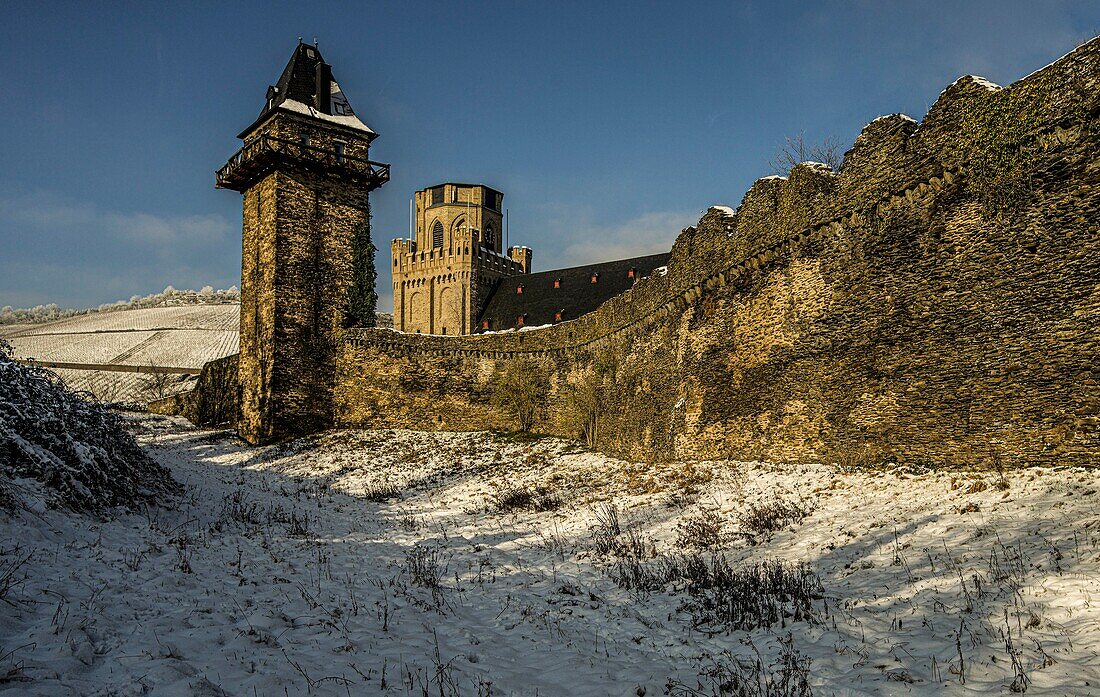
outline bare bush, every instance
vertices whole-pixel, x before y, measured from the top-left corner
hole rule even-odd
[[[800,132],[797,136],[785,138],[785,142],[777,148],[775,155],[769,164],[774,174],[782,176],[788,175],[792,168],[799,164],[807,162],[817,162],[827,165],[834,171],[839,171],[843,163],[843,154],[837,141],[829,136],[819,143],[808,143],[805,138],[805,132]]]
[[[680,608],[691,615],[693,628],[709,631],[716,628],[749,629],[768,627],[787,619],[811,622],[817,621],[814,602],[823,598],[823,588],[819,577],[804,563],[793,564],[779,560],[766,560],[750,566],[733,567],[723,555],[714,554],[707,558],[697,554],[682,555],[662,555],[647,563],[633,557],[621,560],[612,575],[617,584],[629,590],[652,592],[663,590],[672,585],[683,585],[690,597]]]
[[[710,508],[702,507],[695,514],[684,517],[678,524],[677,547],[691,549],[710,549],[720,547],[724,541],[723,532],[725,521],[717,512]]]
[[[813,697],[809,683],[811,659],[800,655],[793,647],[793,637],[789,632],[786,639],[782,640],[780,655],[774,663],[767,667],[757,651],[755,659],[742,659],[725,652],[710,666],[701,672],[694,687],[670,678],[666,684],[664,694],[673,697]]]
[[[608,351],[594,356],[591,366],[583,373],[573,378],[563,392],[563,419],[567,428],[584,439],[588,447],[595,447],[598,441],[600,421],[613,405],[620,360],[616,353]]]
[[[441,590],[442,580],[446,574],[447,569],[441,554],[437,548],[416,544],[406,554],[405,570],[411,582],[415,585],[435,591]]]
[[[740,515],[740,524],[743,530],[759,539],[767,539],[776,532],[790,525],[799,523],[812,512],[812,507],[800,501],[790,500],[778,496],[761,504],[752,504]]]
[[[556,492],[542,485],[531,486],[507,486],[494,494],[490,498],[490,507],[492,511],[499,513],[507,513],[521,511],[546,512],[559,509],[563,503],[561,496]]]
[[[157,368],[151,360],[148,365],[148,374],[145,378],[143,383],[142,390],[143,396],[149,401],[156,401],[168,397],[172,392],[171,388],[174,383],[178,381],[173,375]]]
[[[604,555],[609,554],[617,548],[622,529],[617,507],[611,503],[605,503],[595,509],[596,522],[590,529],[594,548],[597,553]]]
[[[381,503],[400,498],[402,491],[400,487],[391,482],[376,482],[367,486],[361,495],[365,500],[377,503]]]
[[[24,582],[26,574],[19,574],[20,570],[31,560],[33,554],[25,551],[21,546],[17,545],[11,548],[0,548],[0,600],[7,601],[7,596],[16,588]]]
[[[491,400],[493,405],[512,416],[516,420],[519,431],[526,432],[531,430],[536,422],[545,412],[550,386],[549,372],[540,362],[527,359],[509,361],[494,374],[491,383]]]

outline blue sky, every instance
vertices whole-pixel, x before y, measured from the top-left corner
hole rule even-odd
[[[380,134],[371,157],[393,164],[393,180],[373,196],[374,236],[380,248],[380,309],[389,309],[388,242],[408,230],[408,201],[414,190],[445,180],[482,182],[503,190],[511,216],[511,243],[534,247],[536,270],[664,250],[710,204],[736,205],[754,179],[771,173],[768,163],[785,137],[803,132],[810,141],[833,136],[846,150],[864,124],[880,114],[903,112],[919,119],[948,83],[969,72],[1006,85],[1058,57],[1100,31],[1100,2],[1002,2],[478,3],[0,2],[1,73],[0,126],[0,304],[20,307],[49,302],[79,308],[164,289],[239,285],[240,195],[213,189],[213,173],[240,145],[233,137],[259,113],[267,84],[275,82],[299,37],[315,38],[358,114]]]

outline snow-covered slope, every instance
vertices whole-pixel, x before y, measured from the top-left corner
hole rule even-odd
[[[162,499],[176,491],[176,485],[165,469],[151,459],[124,427],[119,415],[70,391],[49,371],[16,363],[9,357],[6,346],[0,341],[0,496],[9,500],[13,492],[25,489],[36,491],[51,505],[76,510],[93,511],[122,506],[140,506],[151,502],[168,503]],[[4,582],[0,569],[0,589]]]
[[[520,442],[488,434],[433,434],[392,431],[336,432],[279,446],[246,449],[229,433],[196,431],[173,419],[145,418],[131,422],[148,451],[185,483],[189,493],[179,508],[103,521],[43,509],[0,518],[0,575],[17,566],[0,605],[0,687],[22,694],[345,695],[715,695],[739,677],[788,682],[790,695],[804,678],[817,695],[1005,693],[1013,684],[1034,694],[1100,694],[1100,611],[1100,514],[1097,507],[1098,472],[1069,469],[981,472],[841,471],[834,467],[715,462],[644,465],[613,460],[555,439]],[[727,559],[735,571],[769,558],[805,563],[821,582],[824,597],[812,600],[812,622],[787,616],[771,626],[742,629],[698,623],[708,592],[673,572],[665,587],[639,591],[628,579],[683,567],[700,540]],[[770,534],[766,524],[785,512],[786,523]]]

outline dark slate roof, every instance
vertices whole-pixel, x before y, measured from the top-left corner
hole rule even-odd
[[[376,134],[357,117],[335,79],[316,46],[299,43],[276,84],[268,89],[268,97],[258,119],[237,137],[242,138],[275,111],[282,110],[309,116],[365,133],[373,138]],[[319,74],[317,69],[320,64],[323,78],[329,82],[329,98],[317,100]]]
[[[524,326],[537,326],[555,323],[555,313],[562,311],[561,321],[567,321],[596,310],[602,303],[628,290],[637,279],[651,274],[655,269],[667,265],[670,253],[653,255],[508,277],[497,283],[475,328],[479,332],[485,319],[490,322],[489,330],[509,329],[516,326],[518,317],[524,314]],[[631,268],[636,270],[634,280],[628,276]],[[591,283],[593,273],[598,275],[597,283]],[[554,280],[560,280],[560,288],[554,288]],[[523,293],[517,293],[517,287],[523,285]]]

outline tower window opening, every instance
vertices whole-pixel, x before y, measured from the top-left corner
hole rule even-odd
[[[439,187],[434,187],[430,190],[431,194],[431,201],[430,205],[435,205],[443,203],[444,195],[444,191],[442,186],[437,186]]]
[[[432,244],[433,248],[442,248],[443,244],[444,230],[441,221],[436,220],[432,227]]]
[[[310,136],[308,132],[304,132],[300,134],[300,145],[306,148],[310,147]]]
[[[343,164],[345,160],[345,150],[346,144],[342,142],[338,141],[334,143],[334,149],[337,163]]]

